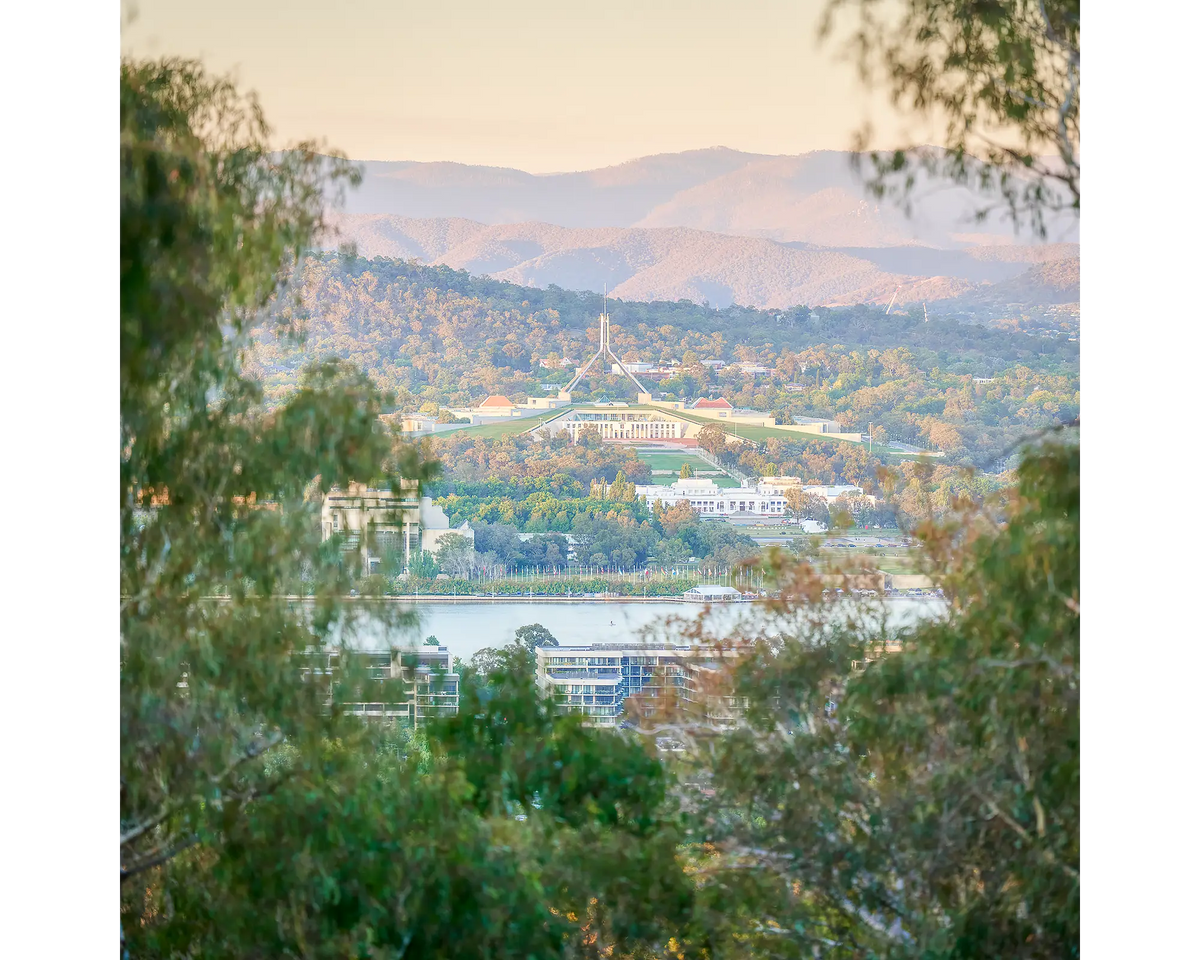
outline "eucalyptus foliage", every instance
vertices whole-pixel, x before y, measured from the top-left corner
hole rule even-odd
[[[386,476],[393,443],[377,429],[382,398],[365,377],[334,361],[309,368],[285,404],[267,414],[257,384],[241,374],[238,361],[247,325],[285,283],[289,265],[321,226],[327,190],[350,176],[344,163],[318,156],[309,145],[277,154],[268,148],[268,130],[254,102],[190,62],[125,62],[121,66],[121,442],[120,454],[121,658],[121,876],[126,882],[164,864],[189,847],[219,842],[247,805],[277,785],[261,760],[284,740],[303,753],[337,727],[338,711],[327,706],[328,685],[302,682],[298,654],[321,643],[343,618],[339,605],[351,572],[334,544],[321,545],[317,517],[323,491],[333,482]],[[307,614],[284,598],[302,592],[313,599]]]
[[[912,628],[888,627],[879,608],[830,609],[805,564],[783,561],[776,570],[784,597],[773,604],[774,638],[763,639],[740,669],[739,692],[750,703],[743,727],[706,744],[693,782],[710,790],[698,803],[699,832],[713,851],[710,888],[745,891],[742,909],[758,920],[751,955],[846,957],[1078,957],[1080,840],[1079,759],[1079,450],[1076,444],[1057,442],[1025,455],[1017,490],[1002,506],[1005,522],[972,510],[959,523],[927,529],[928,549],[953,600],[947,615]]]
[[[1078,212],[1080,203],[1080,0],[903,0],[898,4],[877,0],[828,0],[821,32],[827,37],[848,20],[853,22],[845,46],[867,84],[885,90],[900,110],[927,117],[941,126],[944,149],[912,149],[868,154],[874,170],[870,182],[877,195],[891,194],[909,198],[922,173],[961,183],[972,182],[998,196],[1016,223],[1030,224],[1045,237],[1047,214],[1062,210]]]

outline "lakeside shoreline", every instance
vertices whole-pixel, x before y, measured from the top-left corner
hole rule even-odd
[[[492,596],[472,595],[451,596],[439,595],[390,595],[386,596],[342,596],[341,600],[348,603],[369,602],[450,604],[577,603],[616,604],[661,604],[665,603],[698,606],[710,605],[725,606],[760,603],[764,602],[769,598],[747,598],[740,600],[693,600],[678,596],[641,597],[616,595],[604,597],[589,596],[535,595],[496,595]],[[921,595],[880,597],[874,599],[890,602],[897,601],[939,601],[945,599],[934,595]],[[277,598],[291,602],[314,602],[313,596],[285,595]],[[210,596],[202,599],[228,601],[228,597]]]

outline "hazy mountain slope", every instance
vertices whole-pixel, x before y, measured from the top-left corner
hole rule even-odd
[[[733,303],[763,307],[864,302],[890,297],[897,285],[914,279],[889,273],[867,260],[834,250],[790,247],[763,239],[728,236],[688,229],[575,229],[536,223],[487,226],[460,220],[412,220],[396,216],[342,217],[338,222],[341,239],[353,239],[361,256],[412,258],[530,286],[599,291],[605,289],[624,299],[653,300],[688,299],[723,307]],[[969,288],[969,283],[950,279],[942,282],[943,296],[952,296]]]
[[[845,153],[820,152],[800,157],[774,157],[751,161],[741,168],[692,187],[653,209],[636,226],[688,226],[729,234],[766,237],[782,241],[800,241],[827,246],[875,246],[901,244],[925,238],[893,208],[867,199],[861,185],[854,181]],[[945,235],[936,238],[947,244]]]
[[[1014,245],[971,248],[967,250],[945,250],[920,246],[875,247],[837,247],[842,252],[870,262],[886,272],[921,277],[947,276],[978,283],[996,283],[1014,278],[1027,271],[1032,264],[1078,256],[1080,247],[1076,244]],[[793,242],[785,245],[811,249],[811,244]]]
[[[796,157],[771,157],[752,159],[740,168],[683,191],[639,221],[637,226],[692,226],[713,231],[832,246],[876,247],[916,243],[947,249],[964,245],[964,234],[972,233],[971,243],[1013,243],[1012,225],[995,216],[979,224],[973,214],[984,202],[966,188],[919,177],[907,215],[895,202],[871,199],[844,152],[820,151]],[[1075,239],[1078,225],[1072,216],[1053,218],[1052,235],[1057,239]]]
[[[973,259],[991,262],[1038,263],[1079,257],[1079,243],[1062,243],[1043,243],[1031,245],[1004,244],[984,245],[970,248],[964,252]]]
[[[416,218],[462,218],[486,224],[541,222],[570,227],[687,227],[714,232],[811,243],[827,247],[849,246],[878,247],[915,242],[950,249],[982,243],[1012,243],[1012,228],[998,219],[977,225],[972,215],[981,202],[965,189],[943,185],[918,187],[914,217],[908,220],[893,204],[870,200],[850,164],[850,153],[819,151],[795,157],[764,156],[720,148],[642,158],[599,170],[537,176],[517,170],[450,163],[366,162],[362,186],[349,194],[345,210],[351,214],[388,214]],[[1077,220],[1067,214],[1051,230],[1051,239],[1073,242],[1077,239]]]
[[[353,240],[361,256],[411,259],[446,265],[524,285],[609,292],[629,300],[691,300],[723,307],[735,302],[747,306],[771,307],[889,301],[895,293],[898,303],[949,298],[978,292],[980,282],[1012,280],[1040,259],[1042,248],[1006,247],[1006,260],[982,261],[963,252],[914,247],[829,249],[802,243],[783,244],[760,238],[740,237],[682,228],[638,229],[605,228],[575,229],[540,223],[487,225],[460,219],[419,219],[375,215],[338,217],[339,240]],[[1061,252],[1077,252],[1077,247],[1067,246]]]
[[[416,259],[426,263],[435,260],[444,252],[469,241],[487,228],[482,224],[458,218],[414,219],[383,215],[335,215],[330,218],[332,232],[322,241],[322,246],[332,249],[342,243],[354,243],[359,254],[369,258],[379,256],[401,259]]]
[[[963,302],[997,307],[1012,304],[1023,304],[1050,305],[1079,303],[1080,297],[1080,257],[1074,256],[1036,264],[1014,277],[994,285],[980,286],[960,295],[957,299]]]
[[[345,209],[347,213],[383,213],[416,217],[459,217],[490,224],[541,221],[576,227],[628,226],[679,192],[744,166],[759,156],[722,148],[648,157],[598,170],[538,176],[517,170],[460,164],[366,161],[362,186],[350,194]]]

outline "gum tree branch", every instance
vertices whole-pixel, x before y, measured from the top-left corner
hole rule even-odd
[[[972,789],[972,794],[992,811],[993,815],[997,817],[1021,837],[1024,842],[1038,851],[1040,857],[1047,863],[1060,869],[1074,879],[1078,880],[1079,874],[1076,869],[1058,859],[1052,852],[1044,847],[1040,847],[1033,836],[1013,818],[1003,810],[992,799],[976,789]]]
[[[272,747],[282,742],[283,737],[281,733],[277,732],[268,737],[251,744],[229,763],[223,770],[209,778],[209,782],[218,786],[242,764],[259,756]],[[161,824],[190,801],[194,796],[186,796],[166,804],[157,814],[133,827],[121,834],[120,846],[125,846]]]

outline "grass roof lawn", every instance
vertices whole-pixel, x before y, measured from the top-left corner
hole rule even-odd
[[[562,407],[526,417],[515,418],[488,424],[464,425],[453,430],[439,431],[439,436],[451,433],[461,433],[472,437],[497,438],[524,433],[568,411],[571,407]]]
[[[573,404],[530,416],[488,424],[464,425],[453,430],[439,431],[438,436],[458,432],[474,437],[495,438],[521,434],[567,412],[587,405]],[[813,440],[831,443],[854,443],[825,435],[801,433],[775,428],[737,424],[736,436],[759,442],[776,437],[785,440]],[[699,458],[686,454],[650,452],[643,454],[639,453],[639,458],[651,463],[651,469],[672,469],[678,472],[678,466],[664,462],[659,466],[647,457],[678,458],[680,467],[684,461],[691,463],[694,470],[701,469],[709,470],[714,469]],[[717,423],[732,428],[732,424],[718,420],[692,416],[677,410],[663,411],[661,407],[631,406],[624,408],[614,408],[615,411],[654,411],[665,412],[697,424]],[[918,455],[883,450],[883,444],[875,444],[874,454],[882,461],[894,461],[920,459]],[[737,482],[730,478],[727,484],[724,477],[714,477],[714,481],[720,486],[739,486]]]
[[[696,471],[702,470],[709,471],[716,469],[696,455],[689,453],[669,453],[638,450],[638,458],[649,465],[652,470],[671,470],[677,472],[685,463],[690,465]]]
[[[808,440],[823,441],[829,443],[839,443],[861,445],[852,441],[823,434],[792,431],[779,428],[742,424],[728,424],[730,434],[739,437],[759,442],[775,438],[793,441],[800,440]]]
[[[830,443],[845,443],[849,444],[855,442],[822,434],[804,433],[772,427],[749,425],[721,419],[697,416],[684,411],[672,410],[672,414],[701,426],[714,423],[726,428],[726,432],[734,436],[759,442],[774,438],[789,440],[815,440]]]

